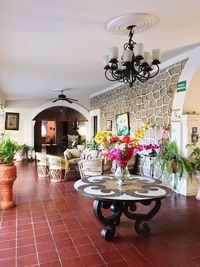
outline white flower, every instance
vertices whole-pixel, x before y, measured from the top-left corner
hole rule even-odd
[[[119,149],[121,150],[124,150],[126,145],[127,144],[123,143],[119,145]]]

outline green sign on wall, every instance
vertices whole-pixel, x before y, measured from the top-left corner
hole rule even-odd
[[[185,81],[181,81],[177,83],[176,87],[176,91],[179,92],[186,91],[186,79]]]

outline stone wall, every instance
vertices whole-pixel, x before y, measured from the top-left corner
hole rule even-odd
[[[91,98],[90,108],[91,110],[99,108],[101,111],[101,117],[100,121],[101,129],[106,129],[106,120],[112,120],[113,133],[116,129],[116,121],[115,116],[120,113],[129,112],[130,126],[131,130],[133,130],[140,126],[141,122],[147,122],[150,126],[151,133],[150,134],[151,138],[156,139],[160,139],[160,128],[165,124],[170,124],[170,120],[174,95],[176,88],[176,84],[179,80],[181,72],[186,62],[186,59],[169,67],[161,70],[159,74],[154,78],[144,83],[139,82],[135,82],[132,88],[122,84],[120,87]]]
[[[161,70],[159,74],[154,78],[144,83],[139,82],[135,82],[132,88],[125,85],[124,84],[117,88],[93,97],[91,98],[90,107],[91,110],[100,108],[101,113],[100,124],[102,129],[106,130],[106,120],[112,120],[112,131],[116,133],[116,120],[115,116],[120,113],[129,112],[130,125],[131,133],[140,126],[142,122],[147,122],[149,125],[149,129],[146,134],[145,143],[158,143],[162,136],[162,126],[165,124],[170,124],[170,122],[172,111],[173,100],[176,89],[176,84],[179,80],[180,75],[188,59],[177,63]],[[151,164],[148,161],[146,165]]]

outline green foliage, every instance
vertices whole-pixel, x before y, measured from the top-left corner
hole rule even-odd
[[[190,178],[192,178],[193,170],[192,164],[191,164],[189,160],[180,155],[176,142],[174,141],[171,142],[167,140],[166,139],[163,143],[159,153],[157,154],[156,161],[158,161],[160,163],[161,169],[161,176],[165,170],[170,176],[172,173],[176,173],[177,177],[180,179],[182,178],[184,171],[188,174]],[[173,167],[173,163],[177,164],[176,165],[176,170],[174,171]]]
[[[192,151],[190,158],[191,163],[194,170],[195,171],[193,172],[200,171],[200,148],[195,145],[191,144],[189,144],[185,147],[189,147],[193,150]]]
[[[86,149],[93,150],[98,150],[99,148],[99,144],[97,143],[96,142],[93,136],[92,139],[90,141],[86,141],[85,146]]]
[[[9,164],[13,163],[13,160],[16,152],[22,149],[22,146],[20,145],[16,142],[10,139],[10,137],[6,136],[5,135],[0,143],[0,164]]]

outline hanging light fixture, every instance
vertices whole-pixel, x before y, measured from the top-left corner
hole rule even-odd
[[[108,55],[104,56],[104,62],[105,76],[108,80],[113,81],[123,82],[131,87],[136,80],[139,80],[140,82],[144,82],[154,77],[158,74],[159,70],[160,58],[160,49],[153,49],[151,54],[148,52],[143,52],[143,43],[137,43],[133,41],[134,29],[136,25],[127,26],[127,30],[129,30],[129,42],[124,44],[124,50],[121,59],[118,59],[118,47],[110,47]]]

